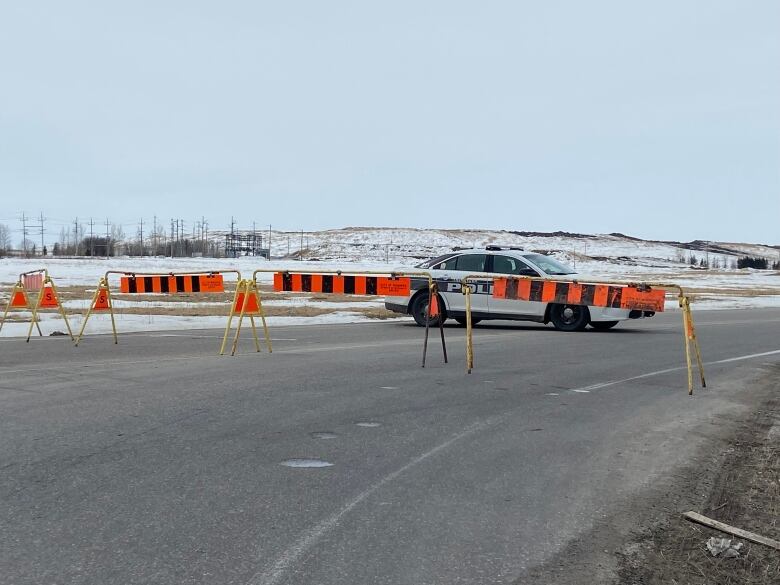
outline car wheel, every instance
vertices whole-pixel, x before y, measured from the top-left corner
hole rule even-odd
[[[421,326],[425,327],[428,308],[429,294],[423,293],[414,298],[411,308],[411,313],[416,323]],[[440,315],[436,317],[431,317],[429,324],[430,327],[438,327],[440,318],[443,324],[446,320],[446,313],[444,309],[444,303],[440,295],[438,300]]]
[[[455,321],[462,326],[466,326],[467,322],[465,317],[456,317]],[[476,318],[472,318],[471,323],[472,321],[472,326],[478,324],[481,320],[482,319]]]
[[[581,331],[585,329],[589,322],[589,312],[587,306],[560,304],[551,304],[549,318],[555,328],[562,331]]]
[[[607,330],[612,328],[618,324],[618,321],[609,321],[607,322],[591,322],[590,324],[594,329],[599,330]]]

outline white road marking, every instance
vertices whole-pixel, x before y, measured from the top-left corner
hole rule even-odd
[[[570,391],[575,392],[589,391],[628,382],[687,369],[687,366],[680,366],[678,367],[665,369],[647,373],[632,377],[595,384],[577,389],[573,389]],[[741,361],[780,354],[780,349],[766,352],[751,354],[707,362],[704,362],[703,365],[708,366]]]
[[[403,473],[462,439],[494,424],[507,417],[505,413],[471,425],[461,432],[412,460],[404,466],[389,474],[362,492],[350,501],[339,510],[305,532],[289,547],[285,551],[270,568],[265,571],[256,574],[248,581],[246,585],[274,585],[280,581],[289,568],[297,564],[300,559],[310,549],[328,532],[338,525],[341,518],[385,485],[394,480]]]

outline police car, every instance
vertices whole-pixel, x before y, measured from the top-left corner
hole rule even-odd
[[[489,246],[483,249],[458,250],[432,259],[417,265],[417,269],[430,273],[438,285],[440,317],[431,319],[430,325],[438,326],[440,319],[452,318],[460,324],[466,324],[465,296],[462,292],[462,279],[467,276],[484,273],[488,275],[510,275],[569,281],[582,278],[571,268],[549,256],[511,247]],[[653,312],[544,302],[492,298],[493,281],[489,277],[484,280],[469,281],[471,296],[472,324],[488,319],[517,320],[551,323],[556,329],[564,331],[581,331],[589,325],[596,329],[610,329],[623,320],[653,316]],[[429,297],[427,281],[413,278],[411,296],[385,298],[385,305],[388,310],[404,314],[411,314],[418,325],[425,326]]]

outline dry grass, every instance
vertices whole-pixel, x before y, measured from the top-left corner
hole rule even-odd
[[[646,585],[675,584],[698,585],[776,585],[780,582],[780,552],[766,546],[736,539],[743,543],[740,558],[730,559],[713,557],[706,547],[708,538],[736,538],[713,529],[688,522],[677,515],[665,527],[656,530],[641,542],[641,561],[623,572],[621,582]],[[780,400],[775,400],[770,411],[761,413],[760,420],[746,429],[736,441],[702,512],[706,515],[719,521],[775,539],[780,539],[780,450],[777,439],[768,433],[780,405]]]

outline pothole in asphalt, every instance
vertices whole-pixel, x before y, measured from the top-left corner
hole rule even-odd
[[[322,440],[331,440],[337,438],[338,436],[337,434],[329,431],[320,431],[316,432],[312,432],[310,435],[312,438]]]
[[[332,463],[323,460],[315,459],[296,458],[290,459],[281,462],[281,465],[294,468],[320,468],[333,466]]]
[[[371,428],[380,427],[382,423],[371,421],[363,421],[365,422],[360,422],[354,423],[357,425],[355,426]]]

